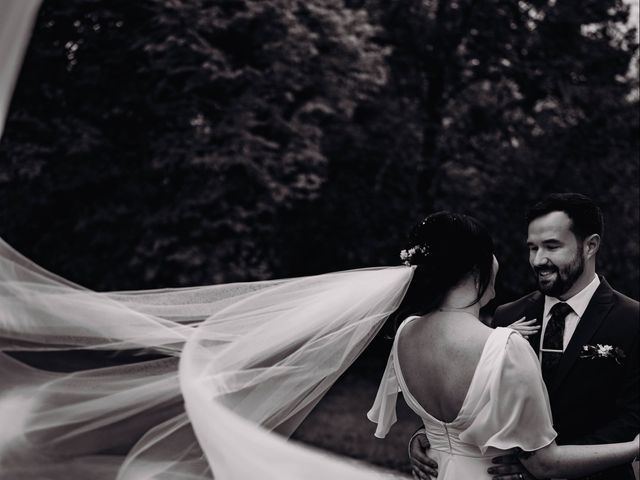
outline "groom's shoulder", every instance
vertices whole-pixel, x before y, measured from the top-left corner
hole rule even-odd
[[[521,317],[524,313],[532,304],[543,300],[543,295],[538,291],[534,291],[518,299],[501,305],[497,308],[494,314],[494,325],[499,326],[503,323],[503,320],[507,319],[509,324]]]
[[[613,310],[627,318],[637,321],[640,316],[640,304],[638,301],[631,298],[615,290],[612,291],[613,294],[615,309]]]
[[[633,342],[637,342],[640,337],[640,303],[622,293],[615,290],[611,289],[612,297],[612,303],[607,315],[606,325],[607,335],[614,335],[619,341],[624,342],[628,341]]]
[[[635,314],[636,319],[639,313],[640,315],[640,304],[639,302],[612,288],[606,280],[601,276],[601,284],[594,297],[596,297],[598,292],[602,290],[603,294],[602,298],[606,301],[610,298],[613,302],[615,310],[623,312],[626,314]],[[611,296],[609,298],[607,294]]]
[[[498,310],[512,310],[522,308],[526,308],[533,303],[543,300],[543,295],[538,291],[534,291],[530,293],[513,301],[503,304],[498,307]]]
[[[591,299],[590,304],[595,303],[597,310],[606,312],[606,319],[603,325],[609,335],[614,334],[619,337],[630,339],[637,339],[640,334],[640,303],[624,294],[611,287],[604,277],[601,277],[601,283]]]
[[[620,292],[613,290],[614,297],[615,297],[618,304],[627,308],[635,309],[636,310],[640,310],[640,303],[636,300],[627,296]]]

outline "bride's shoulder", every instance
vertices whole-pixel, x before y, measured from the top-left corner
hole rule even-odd
[[[413,315],[409,315],[411,316],[408,316],[402,320],[397,329],[398,332],[402,329],[416,320],[418,320],[426,318],[426,316]]]
[[[499,335],[503,337],[507,345],[514,348],[527,349],[533,350],[528,340],[524,337],[517,330],[507,327],[497,327],[494,329],[497,335]]]
[[[398,326],[395,333],[395,342],[405,347],[416,344],[425,345],[429,343],[430,339],[428,333],[430,330],[429,322],[425,321],[429,316],[428,314],[423,316],[416,315],[412,315],[405,318]]]
[[[503,346],[505,350],[525,350],[531,347],[528,341],[517,331],[508,327],[498,327],[490,329],[493,343],[499,344]]]
[[[523,337],[520,333],[507,327],[498,327],[495,334],[501,337],[500,343],[504,343],[504,352],[507,357],[513,358],[516,363],[533,363],[537,368],[538,364],[537,355],[528,340]]]

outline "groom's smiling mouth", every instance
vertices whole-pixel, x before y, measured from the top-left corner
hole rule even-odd
[[[553,268],[539,268],[535,270],[539,280],[546,281],[550,280],[556,275],[557,271],[557,269]]]

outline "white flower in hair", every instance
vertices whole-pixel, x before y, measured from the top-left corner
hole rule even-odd
[[[429,247],[422,245],[417,245],[408,249],[404,249],[400,251],[400,258],[406,266],[410,266],[412,264],[411,259],[417,254],[421,254],[424,256],[428,255],[429,251]]]

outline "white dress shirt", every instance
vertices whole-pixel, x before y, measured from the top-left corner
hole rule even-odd
[[[566,316],[563,340],[563,351],[565,350],[572,336],[592,297],[600,284],[600,280],[596,274],[593,279],[586,287],[569,299],[564,301],[574,310]],[[540,349],[544,338],[545,330],[551,316],[550,311],[551,307],[556,304],[563,301],[555,297],[545,296],[545,302],[544,306],[542,327],[540,339]],[[542,351],[539,356],[541,360]]]

